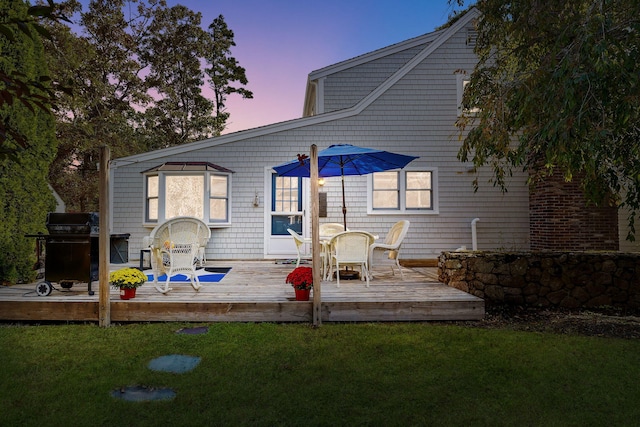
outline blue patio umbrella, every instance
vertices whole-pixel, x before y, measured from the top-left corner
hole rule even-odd
[[[364,175],[372,173],[404,168],[409,163],[419,157],[393,153],[381,150],[345,144],[336,144],[318,152],[318,177],[327,177],[341,176],[344,226],[346,230],[346,206],[344,186],[344,177],[350,175]],[[300,177],[310,177],[310,159],[304,155],[298,155],[298,160],[291,161],[274,167],[279,176]]]

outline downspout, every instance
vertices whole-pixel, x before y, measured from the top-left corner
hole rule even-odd
[[[476,218],[471,221],[472,242],[472,249],[473,251],[477,251],[477,236],[476,223],[481,219],[477,218]]]

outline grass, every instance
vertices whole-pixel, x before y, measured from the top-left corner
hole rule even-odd
[[[640,417],[640,341],[473,328],[435,323],[371,324],[325,324],[319,330],[303,324],[210,324],[208,333],[200,335],[175,334],[177,330],[194,324],[163,323],[155,324],[127,324],[104,328],[91,324],[23,326],[0,325],[0,426],[224,425],[245,426],[383,425],[492,426],[613,426],[636,425]],[[111,397],[112,390],[131,385],[170,387],[178,393],[174,401],[126,402]],[[183,375],[151,371],[146,366],[151,359],[168,354],[198,355],[203,359],[196,369]]]

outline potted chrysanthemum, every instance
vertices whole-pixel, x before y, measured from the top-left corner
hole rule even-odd
[[[109,281],[112,287],[120,289],[120,299],[127,300],[135,297],[136,289],[146,282],[148,278],[145,273],[136,268],[127,267],[110,273],[109,277]]]
[[[296,267],[287,277],[285,281],[293,286],[296,296],[296,300],[301,301],[308,301],[310,292],[313,285],[313,276],[311,267]]]

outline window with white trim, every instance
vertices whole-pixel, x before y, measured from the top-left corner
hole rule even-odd
[[[223,225],[230,224],[230,210],[231,170],[206,162],[169,162],[143,172],[145,179],[145,223],[160,223],[171,218],[179,216],[191,216],[200,218],[208,224]]]
[[[420,214],[432,214],[437,213],[437,169],[417,170],[404,170],[380,172],[371,174],[369,180],[368,214],[395,214],[399,213]]]
[[[465,73],[458,73],[457,76],[457,113],[458,117],[465,115],[470,116],[475,116],[480,112],[480,108],[477,107],[469,109],[464,109],[463,104],[463,95],[464,91],[470,82],[470,77]]]

